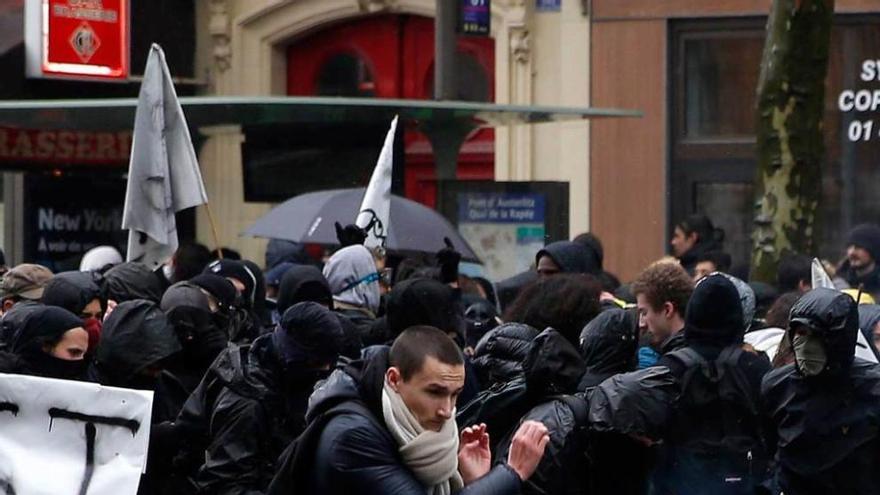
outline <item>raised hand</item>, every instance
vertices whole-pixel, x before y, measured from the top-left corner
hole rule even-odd
[[[535,471],[544,453],[546,446],[550,439],[548,430],[542,423],[535,421],[525,421],[514,434],[508,456],[508,464],[517,474],[521,480],[527,480]]]
[[[478,479],[488,473],[491,467],[491,453],[489,445],[489,436],[486,430],[486,424],[481,424],[465,428],[461,433],[458,458],[459,462],[459,472],[465,484],[466,485]]]

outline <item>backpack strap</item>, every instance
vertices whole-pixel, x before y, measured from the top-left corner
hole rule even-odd
[[[267,495],[295,494],[299,492],[304,493],[309,492],[308,481],[308,475],[312,472],[315,454],[320,437],[326,426],[334,417],[344,414],[352,413],[366,416],[372,422],[377,422],[365,404],[356,400],[349,400],[337,404],[313,419],[302,432],[283,452],[276,463],[276,474],[267,490]]]
[[[702,365],[707,363],[706,359],[694,349],[690,347],[682,347],[665,355],[680,362],[685,370],[686,370],[698,365]]]

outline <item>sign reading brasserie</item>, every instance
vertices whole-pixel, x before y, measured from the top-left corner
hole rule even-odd
[[[75,163],[79,165],[121,165],[128,161],[131,146],[132,134],[131,130],[116,132],[97,132],[62,130],[35,130],[0,127],[0,163],[6,162],[14,164],[31,162],[62,165],[66,163]]]

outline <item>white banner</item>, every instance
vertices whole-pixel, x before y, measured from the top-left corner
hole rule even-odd
[[[29,376],[0,374],[0,494],[33,495],[136,495],[141,473],[145,470],[151,416],[153,392],[105,387],[90,383],[50,379]]]

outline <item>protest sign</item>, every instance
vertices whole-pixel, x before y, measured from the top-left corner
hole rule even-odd
[[[145,469],[151,417],[153,392],[106,387],[90,383],[25,376],[0,374],[0,493],[23,495],[136,495],[141,474]]]

